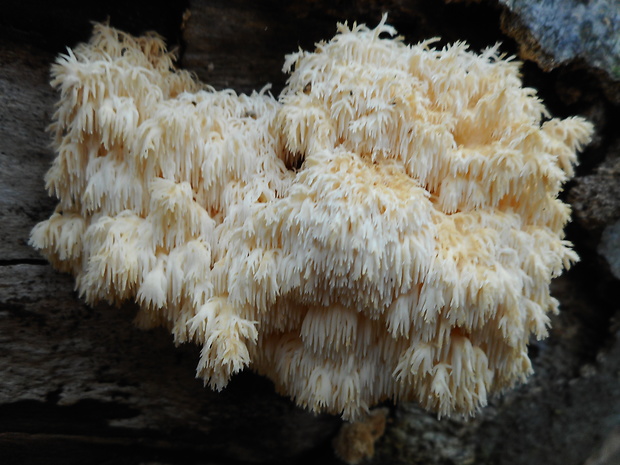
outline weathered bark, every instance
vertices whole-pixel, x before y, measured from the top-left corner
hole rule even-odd
[[[48,67],[62,47],[86,39],[90,20],[110,18],[112,23],[135,33],[155,27],[173,43],[184,34],[182,64],[218,88],[228,87],[247,92],[272,81],[276,95],[286,79],[280,72],[285,53],[333,36],[336,21],[357,20],[375,24],[383,11],[389,11],[391,20],[410,43],[434,35],[468,40],[478,48],[504,38],[508,52],[517,48],[500,31],[500,10],[488,4],[449,4],[417,0],[370,1],[243,2],[233,1],[194,1],[182,33],[182,8],[161,2],[114,3],[90,8],[44,2],[11,2],[4,6],[0,48],[0,296],[0,464],[103,463],[337,463],[329,445],[339,426],[339,418],[313,415],[293,406],[291,401],[275,394],[271,382],[250,373],[239,374],[221,394],[211,391],[193,377],[199,351],[194,346],[173,347],[171,336],[160,330],[141,332],[132,326],[133,306],[88,308],[73,291],[72,277],[57,273],[26,244],[30,228],[50,215],[55,203],[45,192],[42,178],[53,157],[45,130],[54,110],[55,95],[48,85]],[[526,84],[536,86],[555,115],[582,113],[597,123],[598,133],[593,145],[584,155],[578,178],[568,187],[568,197],[575,207],[576,222],[569,228],[569,238],[575,242],[583,262],[553,284],[553,293],[563,305],[547,341],[531,344],[531,354],[536,372],[528,384],[495,400],[473,420],[439,420],[412,405],[393,406],[386,434],[378,443],[375,463],[430,464],[581,464],[592,455],[590,463],[613,464],[613,453],[605,455],[620,423],[620,334],[617,284],[597,248],[604,231],[620,219],[618,152],[620,144],[612,123],[619,112],[607,99],[595,75],[586,70],[567,67],[545,74],[529,63],[524,68]]]

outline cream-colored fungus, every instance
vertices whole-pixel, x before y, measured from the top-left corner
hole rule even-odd
[[[590,140],[592,125],[581,118],[551,119],[533,89],[522,88],[518,63],[499,55],[496,47],[477,55],[460,42],[437,51],[430,41],[407,47],[382,20],[377,28],[339,25],[337,35],[311,52],[300,51],[285,58],[290,79],[277,100],[265,92],[239,96],[231,90],[215,91],[173,65],[173,58],[157,35],[135,38],[103,25],[96,25],[92,39],[59,58],[51,73],[60,97],[54,120],[56,158],[46,177],[47,189],[60,200],[54,215],[34,228],[30,241],[59,269],[73,273],[86,302],[135,300],[141,307],[137,320],[141,327],[165,325],[179,342],[193,340],[203,347],[197,373],[214,389],[222,389],[233,374],[247,367],[268,377],[299,405],[355,419],[381,400],[414,401],[441,415],[470,414],[486,404],[488,395],[523,381],[532,370],[526,347],[531,336],[546,337],[550,314],[559,304],[549,293],[549,281],[578,258],[562,234],[571,210],[557,198],[564,182],[572,176],[577,151]]]

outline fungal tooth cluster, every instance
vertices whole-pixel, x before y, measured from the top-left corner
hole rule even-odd
[[[558,303],[549,293],[549,281],[578,258],[562,235],[570,209],[557,198],[563,183],[572,176],[577,151],[589,141],[593,127],[581,118],[551,119],[534,90],[522,87],[517,63],[500,56],[496,47],[474,55],[463,42],[435,50],[429,41],[408,47],[384,21],[375,28],[339,25],[337,35],[311,52],[301,51],[286,57],[287,85],[277,100],[265,92],[239,95],[230,90],[217,91],[196,81],[189,72],[174,69],[173,57],[156,34],[137,38],[103,25],[96,25],[92,39],[60,57],[54,66],[52,83],[60,95],[53,126],[57,156],[45,180],[50,194],[60,199],[55,214],[32,230],[31,241],[58,269],[75,274],[78,289],[87,302],[135,300],[141,307],[136,321],[143,327],[165,325],[179,342],[194,341],[203,346],[197,373],[214,389],[222,389],[233,374],[247,367],[272,379],[280,391],[312,411],[328,411],[353,420],[381,400],[414,401],[441,415],[471,414],[486,403],[488,395],[523,381],[531,371],[526,345],[531,335],[543,338]]]

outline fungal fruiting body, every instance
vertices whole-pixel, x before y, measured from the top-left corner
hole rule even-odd
[[[336,37],[311,51],[287,56],[288,83],[277,100],[265,92],[241,95],[204,86],[188,72],[174,69],[173,58],[156,35],[136,38],[103,25],[96,25],[92,39],[59,58],[51,73],[60,97],[52,128],[58,155],[46,177],[47,190],[60,200],[53,217],[35,226],[30,240],[58,269],[74,273],[79,291],[88,303],[134,301],[141,307],[136,321],[143,327],[165,325],[179,342],[194,341],[203,346],[197,372],[213,389],[222,389],[233,374],[247,367],[269,377],[281,391],[303,406],[355,418],[381,400],[414,401],[441,415],[470,414],[487,402],[487,395],[523,381],[532,369],[526,350],[529,337],[545,338],[550,314],[559,306],[549,292],[549,282],[578,258],[562,235],[571,210],[557,198],[564,182],[572,176],[577,151],[589,141],[593,127],[582,118],[551,119],[532,89],[522,87],[517,63],[499,56],[496,47],[477,55],[459,43],[437,50],[428,42],[406,46],[383,21],[375,28],[339,25]]]

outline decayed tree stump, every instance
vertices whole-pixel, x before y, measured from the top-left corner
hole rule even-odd
[[[0,459],[0,463],[128,463],[338,463],[330,448],[341,422],[337,417],[311,415],[274,393],[270,382],[250,373],[239,374],[222,393],[213,392],[193,378],[198,351],[194,346],[173,347],[171,336],[163,331],[140,332],[131,323],[136,308],[86,307],[74,292],[72,277],[57,273],[26,244],[30,228],[50,214],[56,204],[44,191],[43,176],[53,157],[45,129],[54,110],[55,95],[48,84],[49,66],[59,51],[89,37],[89,21],[109,18],[112,24],[134,33],[153,28],[181,47],[182,64],[218,88],[229,87],[246,92],[271,82],[276,95],[286,79],[280,72],[284,54],[333,36],[336,21],[359,20],[374,26],[384,10],[410,43],[438,34],[451,40],[466,39],[478,48],[502,39],[509,53],[518,49],[499,29],[503,10],[494,4],[447,4],[419,0],[380,2],[323,1],[277,2],[198,1],[185,5],[162,2],[115,3],[90,7],[67,3],[9,1],[0,20],[0,229]],[[536,86],[553,113],[561,116],[580,113],[597,123],[598,136],[584,155],[577,179],[567,187],[567,197],[575,207],[575,220],[568,237],[575,242],[583,262],[553,284],[553,292],[563,305],[547,341],[530,346],[536,373],[528,384],[495,400],[473,420],[439,420],[412,405],[392,406],[386,433],[377,443],[374,463],[522,464],[529,463],[564,464],[611,464],[620,421],[620,356],[617,285],[606,260],[596,252],[602,236],[620,219],[620,200],[616,196],[620,184],[619,139],[611,124],[619,109],[608,101],[610,81],[600,84],[600,73],[566,66],[546,74],[530,62],[523,67],[526,84]]]

